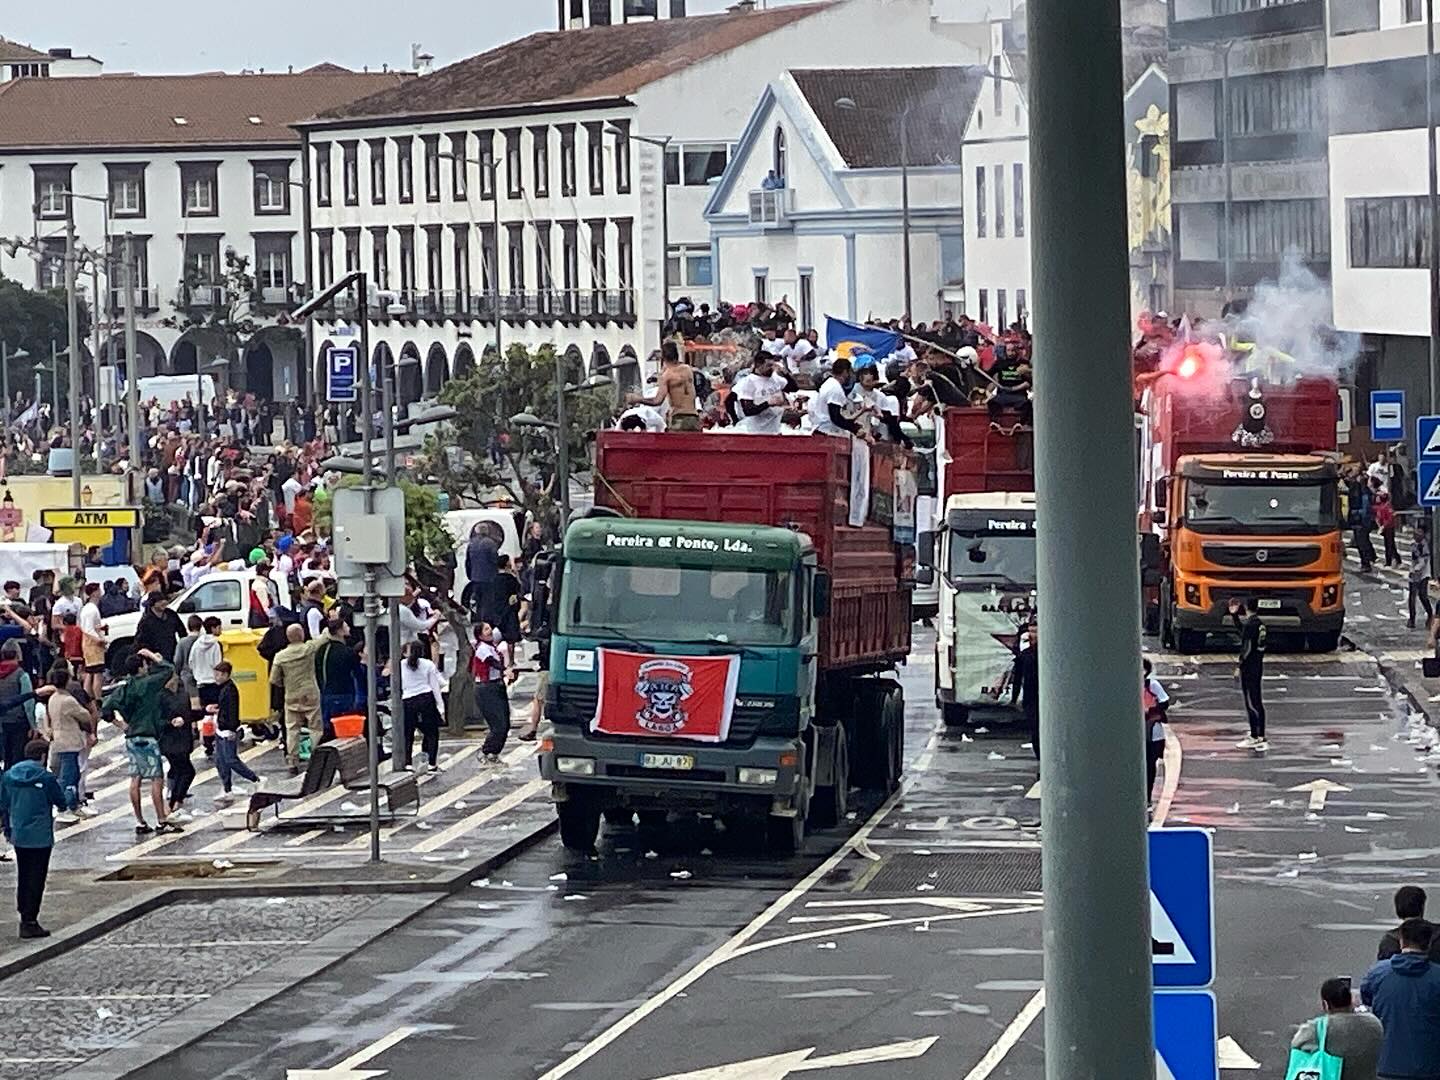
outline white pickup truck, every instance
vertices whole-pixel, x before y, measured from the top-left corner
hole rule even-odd
[[[249,590],[256,575],[253,569],[240,571],[213,571],[177,595],[171,604],[183,623],[193,614],[204,620],[214,616],[220,620],[222,631],[247,628],[249,624]],[[131,649],[141,615],[137,612],[111,617],[105,620],[108,629],[107,666],[112,673],[118,672]],[[272,589],[280,605],[288,608],[292,606],[288,586],[280,586],[271,578]]]

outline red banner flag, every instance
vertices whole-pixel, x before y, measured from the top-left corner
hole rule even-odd
[[[599,697],[590,730],[614,735],[671,738],[716,743],[727,740],[737,690],[740,656],[657,656],[600,647],[598,665]]]

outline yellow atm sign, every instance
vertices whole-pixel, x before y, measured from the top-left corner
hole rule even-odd
[[[140,511],[134,507],[92,508],[75,508],[41,509],[41,523],[43,527],[54,529],[115,529],[140,527]]]

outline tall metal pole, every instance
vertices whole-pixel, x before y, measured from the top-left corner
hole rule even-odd
[[[392,769],[397,772],[403,768],[405,756],[402,689],[400,668],[402,639],[401,635],[398,598],[392,597],[387,600],[390,671],[390,697],[392,744]],[[392,357],[387,370],[382,372],[382,390],[383,430],[386,484],[396,485],[396,455],[393,411],[398,374],[396,360]]]
[[[669,138],[659,147],[662,159],[660,168],[662,252],[661,268],[662,302],[660,317],[660,337],[663,342],[664,328],[668,321],[670,312],[669,247],[670,235],[668,205],[668,183],[665,173],[664,158],[668,152]]]
[[[381,735],[378,716],[377,624],[379,609],[376,593],[377,575],[375,568],[368,567],[365,574],[364,607],[364,644],[366,656],[366,729],[368,733],[368,769],[370,785],[370,861],[380,862],[379,805],[379,750]],[[357,281],[357,318],[360,328],[360,380],[362,420],[362,480],[366,493],[366,512],[374,514],[372,445],[373,400],[368,328],[368,280],[362,272]]]
[[[101,471],[99,446],[101,439],[99,415],[99,400],[101,377],[101,307],[99,282],[100,276],[99,259],[92,251],[91,270],[92,299],[91,304],[92,328],[92,413],[91,417],[92,435],[97,473]]]
[[[900,126],[902,205],[904,316],[907,321],[912,320],[912,263],[910,202],[908,148],[908,125],[909,109],[907,108],[901,113]]]
[[[1234,42],[1226,42],[1223,47],[1222,96],[1222,158],[1225,180],[1223,253],[1224,261],[1224,277],[1225,299],[1228,303],[1233,297],[1233,231],[1232,226],[1233,204],[1233,175],[1231,147],[1230,54]]]
[[[129,445],[129,457],[132,475],[140,468],[141,452],[138,388],[138,348],[136,331],[135,292],[135,267],[133,255],[133,235],[127,230],[123,242],[123,274],[124,280],[126,377],[126,411]],[[132,486],[127,481],[127,491]]]
[[[4,403],[3,412],[7,431],[11,416],[11,405],[9,375],[9,354],[8,345],[0,340],[0,380],[3,380]]]
[[[557,406],[556,449],[556,468],[554,480],[561,512],[559,529],[562,539],[570,517],[569,464],[568,430],[565,393],[565,367],[563,354],[557,350],[555,354],[555,367]]]
[[[50,367],[52,398],[52,425],[59,420],[59,406],[60,402],[59,385],[59,374],[60,366],[58,345],[52,340],[52,354]]]
[[[317,293],[314,269],[314,255],[312,231],[312,210],[311,183],[312,169],[310,135],[307,130],[302,132],[301,177],[300,187],[302,194],[302,234],[305,247],[303,263],[307,290],[312,297]],[[303,370],[299,374],[305,389],[303,400],[308,411],[313,414],[316,402],[314,316],[310,312],[305,319],[305,352]],[[300,442],[296,432],[287,430],[286,435],[294,442]]]
[[[1429,411],[1433,415],[1440,411],[1440,185],[1437,181],[1437,149],[1435,139],[1435,101],[1434,82],[1435,26],[1434,0],[1426,0],[1426,135],[1428,166],[1429,252],[1429,297],[1430,319],[1429,362]],[[1440,565],[1440,543],[1432,513],[1430,533],[1430,564],[1432,571]]]
[[[80,461],[81,425],[78,395],[81,368],[77,286],[76,245],[74,214],[74,200],[71,196],[67,202],[65,282],[66,281],[68,333],[69,337],[68,394],[72,458],[71,469],[72,507],[80,507],[82,485]],[[58,420],[58,395],[56,406]]]
[[[1035,242],[1046,254],[1034,266],[1036,349],[1048,361],[1037,374],[1035,452],[1038,517],[1040,718],[1045,790],[1043,853],[1047,1077],[1051,1080],[1098,1077],[1154,1080],[1143,731],[1138,712],[1141,671],[1133,413],[1128,331],[1129,295],[1120,0],[1032,0],[1029,8],[1030,94]],[[1106,971],[1105,994],[1095,994],[1094,976]],[[1080,324],[1093,327],[1098,337],[1073,334]],[[1085,552],[1084,572],[1077,571],[1075,552]]]
[[[490,184],[493,197],[493,258],[491,262],[491,286],[495,335],[496,364],[503,363],[503,326],[501,318],[500,283],[500,240],[501,222],[500,199],[498,180],[498,161],[492,152],[489,163],[490,175]],[[480,161],[481,168],[486,167],[483,157]]]

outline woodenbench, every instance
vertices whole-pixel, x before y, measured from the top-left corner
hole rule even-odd
[[[264,810],[274,807],[277,822],[285,802],[299,801],[319,793],[333,785],[339,766],[339,754],[334,743],[314,748],[303,776],[272,785],[267,784],[262,790],[251,795],[247,809],[246,826],[250,831],[258,830]]]
[[[367,741],[360,737],[327,744],[337,750],[337,770],[340,783],[347,791],[368,793],[370,789],[369,766],[369,750]],[[388,814],[393,817],[402,807],[411,806],[415,814],[419,814],[419,791],[418,778],[412,773],[394,773],[376,785],[384,793]]]

